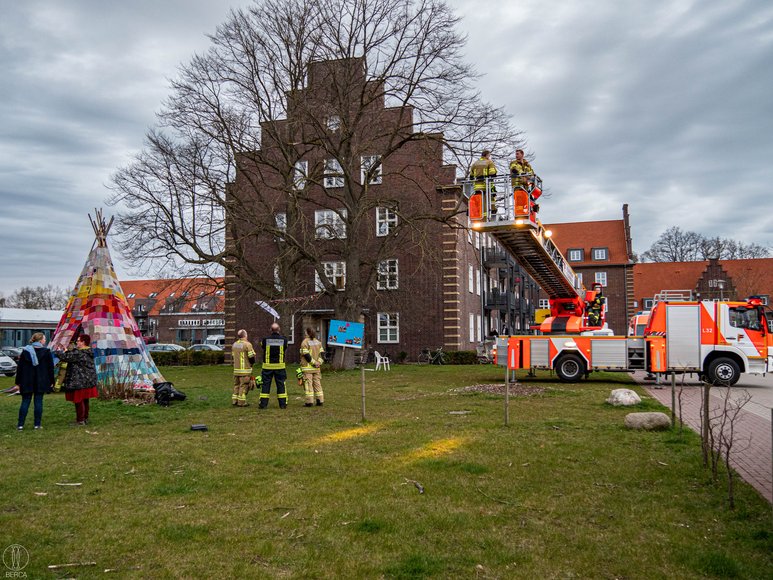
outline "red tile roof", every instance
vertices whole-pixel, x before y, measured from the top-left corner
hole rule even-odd
[[[175,313],[224,312],[223,278],[185,278],[181,279],[131,280],[119,282],[133,311],[137,302],[144,303],[149,315],[159,315],[166,304],[178,301],[178,306]]]
[[[708,261],[688,262],[639,263],[634,265],[634,294],[636,300],[651,298],[660,291],[682,289],[695,290],[700,278],[709,265]],[[738,298],[744,298],[756,293],[773,297],[773,258],[763,258],[761,259],[729,260],[720,260],[719,264],[732,279],[738,294]]]
[[[608,259],[603,263],[612,264],[625,264],[629,262],[626,247],[626,240],[624,220],[607,220],[605,221],[597,221],[545,224],[545,227],[553,232],[552,240],[568,260],[568,249],[584,249],[584,261],[576,262],[571,262],[571,266],[597,266],[601,262],[592,260],[592,248],[608,248]]]

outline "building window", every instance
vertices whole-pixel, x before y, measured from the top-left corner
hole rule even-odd
[[[596,272],[595,275],[595,284],[599,284],[603,287],[607,287],[607,272]]]
[[[305,188],[308,175],[308,161],[299,161],[295,163],[293,170],[293,182],[292,180],[293,190],[300,191]]]
[[[378,343],[399,343],[399,313],[378,313]]]
[[[344,186],[344,179],[342,167],[337,159],[329,159],[325,161],[324,179],[323,182],[325,188],[336,188]]]
[[[579,262],[583,261],[584,255],[584,249],[568,249],[568,260],[572,262]]]
[[[290,321],[289,336],[287,336],[288,340],[288,344],[294,344],[295,342],[295,338],[294,334],[295,328],[295,314],[292,314],[291,317]]]
[[[476,249],[480,249],[480,232],[476,232],[478,231],[474,232],[475,246]]]
[[[374,156],[361,156],[361,183],[365,184],[368,174],[370,177],[368,181],[369,184],[382,184],[382,174],[381,155],[376,155]]]
[[[384,207],[376,207],[376,226],[377,230],[376,235],[380,237],[389,235],[396,227],[398,223],[398,214],[392,209]]]
[[[379,262],[378,267],[378,273],[377,288],[380,290],[394,290],[398,289],[398,259],[390,259]]]
[[[341,291],[345,289],[346,279],[346,264],[342,261],[337,261],[335,262],[322,262],[321,264],[324,270],[324,273],[327,279],[335,286],[337,290]],[[319,292],[324,290],[325,288],[319,276],[319,273],[315,271],[315,290]]]
[[[135,293],[131,293],[126,296],[126,297],[130,299],[136,298],[135,297]]]
[[[604,261],[608,260],[608,248],[593,248],[592,251],[593,261]]]
[[[472,312],[469,315],[469,339],[470,343],[474,343],[475,341],[475,316]]]
[[[315,210],[315,230],[317,239],[346,239],[346,225],[343,219],[347,216],[345,208],[338,212],[325,209],[327,210]]]
[[[482,322],[481,315],[476,315],[477,331],[477,341],[480,342],[482,341]]]
[[[550,308],[550,304],[549,299],[539,299],[538,308],[543,309],[545,309]]]
[[[769,295],[759,295],[759,297],[763,305],[766,306],[769,304]]]
[[[469,293],[473,293],[474,291],[474,270],[472,265],[469,266],[468,285],[468,289]]]
[[[286,213],[282,212],[280,212],[274,215],[276,228],[281,232],[284,233],[286,232],[287,218]],[[279,241],[284,241],[284,236],[278,236]]]
[[[278,264],[274,267],[274,286],[277,292],[282,292],[283,288],[280,273],[280,268]]]
[[[340,117],[336,115],[329,115],[326,120],[326,125],[328,129],[333,132],[340,130],[341,122]]]
[[[480,270],[476,269],[475,275],[476,289],[476,293],[479,297],[481,294],[481,279]]]
[[[158,293],[156,292],[151,292],[148,297],[150,298],[154,298],[157,297]]]

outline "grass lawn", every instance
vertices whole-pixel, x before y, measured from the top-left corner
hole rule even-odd
[[[500,368],[476,366],[421,367],[396,364],[391,372],[366,372],[367,423],[360,422],[360,371],[323,374],[325,407],[304,408],[299,386],[289,380],[290,408],[281,412],[273,395],[269,409],[258,411],[256,393],[250,393],[251,407],[231,408],[229,367],[176,367],[161,370],[189,399],[168,408],[93,401],[89,427],[69,427],[75,409],[59,394],[46,396],[42,431],[32,431],[32,409],[24,432],[14,431],[20,398],[0,396],[2,455],[0,493],[0,549],[19,543],[29,551],[28,577],[241,578],[640,578],[773,577],[773,534],[770,505],[745,483],[738,486],[736,511],[728,511],[724,486],[714,486],[702,466],[698,436],[690,432],[641,433],[624,430],[623,418],[630,410],[604,404],[614,382],[563,385],[547,377],[523,384],[529,395],[511,398],[510,427],[503,426],[503,396],[455,390],[460,387],[503,381]],[[95,561],[95,566],[48,570],[49,565]],[[190,432],[193,423],[207,423],[209,432]],[[646,398],[642,410],[662,409],[656,402]],[[608,375],[610,381],[626,382],[626,375]],[[12,385],[12,379],[0,377],[0,388]]]

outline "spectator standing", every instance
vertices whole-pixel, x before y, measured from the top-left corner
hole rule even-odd
[[[59,360],[66,364],[65,376],[62,385],[66,400],[74,403],[76,414],[75,425],[82,426],[88,424],[89,414],[89,399],[98,397],[97,376],[94,358],[94,353],[90,345],[91,340],[89,334],[82,334],[76,339],[76,348],[66,351],[56,351],[55,354]]]
[[[232,346],[233,373],[234,377],[233,384],[232,405],[241,407],[248,406],[246,395],[249,389],[251,383],[252,369],[256,359],[256,354],[252,345],[248,340],[248,335],[245,329],[240,329],[237,334],[237,340]]]
[[[43,398],[44,394],[51,392],[54,381],[54,366],[52,352],[45,346],[46,338],[43,333],[38,332],[31,335],[30,344],[24,347],[19,358],[15,383],[21,393],[22,399],[18,417],[17,430],[23,430],[30,404],[34,400],[34,429],[42,429]]]
[[[261,344],[263,351],[263,360],[261,377],[262,381],[259,408],[264,409],[268,406],[272,381],[276,381],[276,388],[279,407],[284,410],[287,406],[287,396],[285,384],[286,376],[285,354],[288,343],[287,338],[280,334],[280,326],[276,322],[271,325],[271,334],[261,340]]]
[[[303,373],[303,377],[305,400],[305,407],[312,407],[316,399],[316,406],[322,406],[324,402],[324,396],[321,384],[321,372],[320,368],[323,362],[322,355],[324,351],[323,345],[316,337],[314,330],[310,328],[306,328],[306,336],[302,342],[300,350],[301,356],[301,369]]]

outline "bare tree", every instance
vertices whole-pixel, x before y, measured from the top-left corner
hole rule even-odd
[[[144,151],[114,175],[111,202],[127,208],[118,215],[117,230],[124,258],[139,267],[150,262],[194,276],[214,266],[228,269],[244,287],[267,299],[287,299],[307,291],[298,274],[303,267],[315,269],[323,293],[330,297],[337,315],[348,320],[357,314],[377,282],[382,258],[397,246],[414,248],[417,255],[431,254],[423,224],[434,219],[453,224],[453,213],[441,213],[431,202],[437,186],[450,184],[447,173],[417,165],[398,177],[415,183],[420,194],[409,204],[369,185],[386,175],[391,160],[418,146],[433,150],[465,172],[475,154],[484,147],[512,151],[520,139],[504,111],[483,101],[474,86],[476,74],[461,56],[465,38],[457,31],[458,20],[443,0],[258,0],[248,9],[233,11],[212,37],[212,47],[183,67],[159,116],[160,125],[148,132]],[[395,231],[372,247],[362,247],[362,233],[374,208],[387,208],[398,217]],[[345,288],[322,262],[331,255],[346,260]],[[274,242],[275,254],[268,259],[257,259],[251,249],[266,239]],[[334,211],[322,229],[309,218],[315,208]],[[313,63],[330,63],[324,78],[313,78]],[[324,152],[313,163],[297,164],[314,152]],[[379,156],[362,168],[360,160],[376,151]],[[324,188],[328,179],[340,180],[340,187]],[[390,115],[389,122],[381,123],[377,115]]]
[[[45,286],[31,287],[23,287],[14,291],[8,298],[4,300],[7,306],[15,308],[30,309],[59,310],[65,308],[69,296],[68,292],[60,287],[49,284]]]
[[[732,239],[708,238],[698,233],[692,232],[683,232],[678,226],[673,226],[664,232],[648,250],[641,254],[641,260],[655,262],[675,262],[717,259],[725,260],[734,259],[762,258],[770,256],[770,249],[756,244],[745,244]]]

